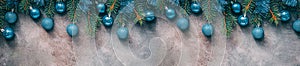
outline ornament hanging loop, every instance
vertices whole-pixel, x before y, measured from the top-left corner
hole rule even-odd
[[[6,31],[4,29],[0,29],[2,33],[3,32]]]
[[[29,9],[32,10],[33,9],[32,6],[29,6]]]

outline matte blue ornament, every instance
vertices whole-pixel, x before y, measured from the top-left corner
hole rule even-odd
[[[202,33],[207,37],[209,37],[213,35],[213,31],[214,29],[212,25],[210,24],[204,24],[202,27]]]
[[[78,33],[78,29],[77,25],[73,24],[69,24],[66,29],[66,30],[68,34],[68,35],[72,37],[77,35]]]
[[[44,18],[42,21],[41,26],[47,31],[48,31],[52,30],[54,26],[54,22],[53,19],[49,18]]]
[[[168,8],[166,11],[166,17],[169,19],[173,19],[176,15],[176,13],[174,9]]]
[[[66,10],[66,6],[64,2],[57,2],[55,5],[55,9],[57,13],[64,13]]]
[[[240,13],[242,8],[241,4],[237,2],[232,4],[232,9],[234,13]]]
[[[2,33],[3,37],[7,40],[13,39],[15,35],[14,32],[14,30],[10,27],[5,27]]]
[[[5,15],[5,19],[8,23],[12,24],[16,22],[17,21],[17,17],[16,13],[12,12],[7,12]]]
[[[101,3],[97,5],[98,12],[101,13],[99,14],[105,13],[106,9],[106,7],[104,3]]]
[[[119,39],[127,39],[128,38],[128,34],[129,34],[128,28],[124,27],[122,27],[117,30],[117,35]]]
[[[264,29],[261,27],[256,27],[252,30],[252,34],[254,38],[254,39],[258,39],[259,40],[263,38],[264,38]]]
[[[282,10],[280,13],[280,17],[281,21],[288,21],[291,17],[289,11],[285,10]]]
[[[155,19],[155,16],[153,11],[146,11],[145,14],[145,18],[144,16],[145,21],[151,22],[152,21]]]
[[[300,20],[296,20],[293,24],[293,26],[292,26],[294,30],[294,31],[299,32],[300,32]]]
[[[246,15],[244,18],[244,15],[240,15],[238,18],[238,22],[240,26],[244,26],[243,27],[248,25],[249,21],[248,17]]]
[[[193,13],[198,13],[202,10],[199,2],[193,2],[190,4],[190,8]]]
[[[187,30],[189,27],[189,23],[188,19],[184,18],[179,18],[181,19],[178,19],[177,23],[177,27],[181,30]]]
[[[103,18],[102,23],[104,26],[109,27],[113,25],[114,19],[113,18],[108,16],[109,15],[105,15]]]
[[[30,11],[30,16],[34,19],[36,19],[40,17],[41,13],[39,9],[37,8],[32,8]]]

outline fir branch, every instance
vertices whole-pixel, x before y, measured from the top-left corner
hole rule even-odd
[[[120,3],[119,0],[107,0],[107,3],[106,4],[109,8],[107,11],[109,15],[109,17],[112,12],[114,12],[112,13],[117,14],[118,11],[120,7]]]
[[[20,5],[19,3],[19,8],[21,9],[17,9],[20,11],[17,11],[25,14],[28,14],[29,12],[27,9],[31,6],[30,1],[31,0],[21,0]]]
[[[46,6],[45,11],[45,15],[46,13],[47,17],[53,18],[55,13],[54,10],[55,8],[54,7],[55,1],[54,0],[50,0],[47,4],[49,6]]]
[[[0,5],[0,15],[5,15],[6,13],[7,7],[5,6],[6,4],[6,2],[1,0]],[[0,16],[0,29],[4,28],[4,22],[5,24],[4,17],[4,16]]]
[[[187,14],[191,14],[190,3],[191,5],[191,0],[186,0],[182,1],[184,2],[180,1],[180,6],[185,10]]]
[[[244,17],[246,16],[248,9],[249,9],[252,2],[252,0],[250,0],[245,8]]]
[[[261,16],[258,14],[253,14],[252,16],[253,18],[251,20],[251,24],[253,24],[259,26],[261,25],[261,22],[263,22],[262,16]]]
[[[79,15],[76,14],[77,10],[76,12],[77,8],[77,4],[79,3],[79,0],[69,0],[67,4],[68,8],[67,6],[68,13],[67,13],[71,22],[76,23],[77,21],[77,16]]]
[[[135,17],[134,22],[138,22],[141,26],[143,23],[143,19],[136,10],[135,8],[134,10],[134,14],[135,12],[136,18]]]
[[[271,9],[270,8],[270,12],[272,16],[272,19],[271,17],[270,22],[274,22],[276,25],[277,27],[279,23],[277,17],[276,15],[275,17],[275,15]]]
[[[224,10],[226,11],[222,14],[225,16],[224,19],[224,23],[225,27],[224,25],[225,28],[226,36],[229,37],[231,36],[231,32],[232,32],[234,27],[235,27],[237,23],[236,24],[237,18],[237,17],[233,15],[232,10],[231,12],[231,7],[227,7],[225,8],[229,10]]]
[[[275,23],[276,26],[278,26],[280,18],[279,16],[279,12],[280,14],[279,9],[280,3],[277,1],[271,1],[271,2],[270,6],[271,4],[269,11],[270,12],[269,17],[270,17],[269,22],[274,23]]]
[[[203,9],[205,12],[203,12],[206,18],[206,19],[208,22],[209,23],[213,22],[214,18],[211,17],[215,17],[218,13],[218,10],[214,8],[210,7],[212,6],[216,6],[215,1],[216,3],[216,0],[210,1],[212,0],[202,0],[202,2],[207,2],[203,4],[202,3]]]

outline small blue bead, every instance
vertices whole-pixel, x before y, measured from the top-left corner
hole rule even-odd
[[[213,27],[211,24],[204,24],[202,27],[202,32],[205,36],[209,37],[212,36],[214,28]]]
[[[240,26],[244,26],[243,27],[248,25],[249,21],[249,20],[247,16],[244,17],[244,15],[242,15],[238,17],[238,22]]]
[[[176,13],[174,9],[168,8],[166,11],[166,17],[169,19],[173,19],[176,15]]]
[[[177,23],[177,27],[181,30],[187,30],[189,27],[189,23],[188,19],[184,18],[179,18],[181,19],[178,19]]]
[[[280,12],[280,15],[281,21],[288,21],[291,17],[289,11],[285,10],[284,10]]]
[[[241,4],[239,3],[234,3],[232,6],[233,12],[236,13],[240,13],[242,8]]]
[[[101,13],[105,13],[106,9],[106,7],[104,3],[101,3],[97,5],[98,12]]]
[[[108,17],[108,15],[106,15],[103,17],[102,24],[107,27],[108,27],[112,26],[114,21],[112,17]]]
[[[262,39],[264,36],[264,29],[261,27],[256,27],[252,30],[252,34],[254,38],[255,39]]]
[[[4,38],[8,40],[13,39],[13,38],[15,34],[14,35],[14,30],[10,27],[5,27],[4,30],[5,31],[1,34],[5,37]]]
[[[145,19],[144,17],[145,21],[146,21],[150,22],[154,20],[155,18],[154,12],[152,11],[146,11],[145,14]]]
[[[8,23],[12,24],[16,22],[17,21],[17,17],[16,13],[12,12],[7,12],[5,15],[5,19]]]
[[[49,18],[44,18],[42,21],[41,26],[47,31],[52,30],[54,26],[54,22],[53,19]]]
[[[72,37],[77,35],[78,33],[78,29],[77,25],[73,24],[69,24],[66,29],[66,30],[68,34],[68,35]]]
[[[292,26],[294,30],[294,31],[299,32],[300,32],[300,20],[296,20],[293,24],[293,26]]]
[[[117,34],[119,39],[127,39],[128,37],[129,31],[128,33],[128,28],[124,27],[122,27],[117,30]]]
[[[40,17],[40,10],[36,8],[34,8],[30,10],[30,16],[34,19],[36,19]]]
[[[56,12],[59,13],[64,13],[66,10],[66,5],[62,2],[57,2],[55,6]]]
[[[197,2],[193,2],[190,6],[191,11],[194,13],[198,13],[202,10],[201,9],[200,3]]]

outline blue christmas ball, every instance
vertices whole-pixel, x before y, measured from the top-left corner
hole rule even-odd
[[[66,30],[68,34],[68,35],[72,37],[77,35],[78,33],[78,29],[77,25],[73,24],[69,24],[66,29]]]
[[[47,31],[52,30],[54,26],[54,22],[53,19],[49,18],[44,18],[42,21],[41,26]]]
[[[109,15],[105,15],[102,20],[102,24],[107,27],[109,27],[113,25],[114,19],[113,18],[108,16]]]
[[[189,28],[189,23],[188,19],[184,18],[179,18],[181,19],[178,19],[177,23],[177,27],[181,30],[185,30]]]
[[[249,20],[247,16],[244,17],[244,15],[242,15],[238,17],[238,22],[240,26],[247,26],[249,22]]]
[[[39,9],[37,8],[32,8],[30,11],[30,16],[34,19],[36,19],[40,17],[41,13]]]
[[[232,4],[232,9],[234,13],[240,13],[242,8],[241,4],[237,2]]]
[[[12,24],[16,22],[17,21],[17,17],[16,13],[12,12],[7,12],[5,15],[5,19],[8,23]]]
[[[64,13],[66,10],[66,6],[64,2],[57,2],[55,5],[55,9],[57,13]]]
[[[213,35],[213,31],[214,29],[212,25],[210,24],[204,24],[202,27],[202,32],[205,36],[209,37]]]
[[[144,16],[145,21],[151,22],[152,21],[155,19],[155,16],[153,11],[146,11],[145,14],[145,18]]]
[[[14,35],[15,37],[14,30],[10,27],[5,27],[3,32],[2,33],[3,37],[8,40],[13,39]]]
[[[255,39],[262,39],[264,36],[264,29],[261,27],[256,27],[252,30],[252,34],[254,38]]]
[[[106,9],[106,7],[104,3],[101,3],[97,5],[97,9],[100,14],[105,13]]]
[[[300,20],[296,20],[293,24],[293,26],[292,26],[294,30],[294,31],[299,32],[300,32]]]
[[[285,10],[282,10],[280,13],[280,17],[281,21],[288,21],[291,17],[289,11]]]
[[[176,15],[176,13],[174,9],[168,8],[166,11],[166,17],[169,19],[173,19]]]
[[[128,28],[124,27],[122,27],[117,30],[117,35],[119,39],[127,39],[128,38],[128,34],[129,34]]]
[[[202,10],[201,7],[200,3],[198,2],[193,2],[190,4],[190,8],[193,13],[198,13]]]

